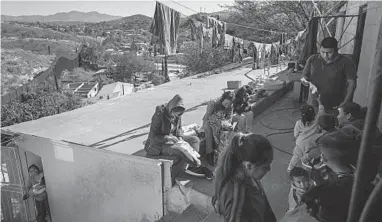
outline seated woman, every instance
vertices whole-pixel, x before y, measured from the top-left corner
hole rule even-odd
[[[216,150],[218,144],[214,144],[214,138],[220,138],[220,135],[216,135],[221,132],[218,128],[222,125],[214,123],[217,121],[210,121],[210,117],[220,111],[222,111],[223,117],[218,121],[223,121],[227,120],[230,124],[232,121],[232,115],[233,111],[232,104],[234,96],[233,92],[228,91],[223,93],[223,94],[219,99],[210,101],[210,103],[208,104],[206,113],[203,118],[203,127],[205,135],[207,160],[211,165],[215,165],[217,160],[218,153]]]
[[[178,156],[190,165],[185,172],[194,176],[205,177],[212,180],[213,174],[207,167],[203,166],[199,160],[193,154],[194,151],[199,152],[199,148],[200,140],[195,136],[184,136],[182,130],[181,117],[185,110],[183,103],[183,100],[180,95],[175,95],[168,103],[157,106],[151,121],[150,131],[144,148],[148,155],[158,156],[162,155],[173,156],[171,155]],[[194,149],[188,152],[185,149],[180,149],[179,146],[184,141],[186,142]]]
[[[249,104],[249,96],[253,94],[252,88],[247,85],[244,85],[236,91],[235,96],[233,103],[233,113],[236,114],[232,117],[234,122],[238,122],[238,130],[241,132],[246,133],[250,133],[252,130],[253,120],[254,118],[252,110],[251,112],[251,107]]]

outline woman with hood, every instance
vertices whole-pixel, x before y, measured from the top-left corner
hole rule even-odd
[[[148,155],[157,156],[163,155],[172,156],[178,156],[190,165],[188,167],[185,172],[194,176],[205,177],[212,180],[213,174],[206,166],[201,165],[200,160],[196,160],[188,153],[183,152],[182,150],[178,149],[179,142],[183,141],[188,143],[196,152],[199,152],[199,147],[200,141],[198,137],[194,136],[187,136],[183,135],[182,128],[181,117],[185,110],[182,97],[177,94],[167,103],[157,106],[154,114],[152,117],[149,135],[144,148]]]

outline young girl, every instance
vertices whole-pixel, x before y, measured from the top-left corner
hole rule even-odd
[[[239,133],[234,136],[230,144],[219,159],[219,164],[216,170],[214,185],[215,187],[215,194],[212,199],[212,203],[217,213],[224,217],[224,221],[229,222],[250,222],[254,221],[259,222],[276,222],[275,216],[270,206],[260,181],[270,169],[270,165],[273,159],[273,152],[272,147],[268,140],[263,136],[255,134],[243,134]]]
[[[294,129],[294,136],[296,139],[296,145],[293,151],[293,155],[287,170],[289,174],[291,169],[297,166],[301,163],[301,159],[307,150],[309,148],[314,146],[314,141],[311,140],[311,137],[319,132],[319,128],[316,119],[316,114],[312,105],[304,105],[300,108],[301,114],[301,119],[296,122]]]

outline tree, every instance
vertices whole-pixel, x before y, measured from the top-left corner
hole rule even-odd
[[[145,73],[149,73],[155,71],[155,65],[153,61],[144,60],[143,58],[137,56],[133,53],[125,53],[125,54],[118,56],[115,60],[116,66],[114,67],[110,67],[108,71],[107,77],[112,79],[115,81],[127,82],[131,82],[131,79],[134,74],[141,72]]]
[[[1,127],[4,127],[23,122],[38,119],[43,117],[57,114],[79,108],[83,106],[83,104],[80,98],[70,93],[62,93],[45,91],[41,91],[36,93],[27,93],[22,95],[22,101],[14,100],[7,104],[2,105],[1,120]]]
[[[231,13],[228,20],[234,23],[256,28],[281,32],[294,33],[305,29],[314,9],[314,4],[310,1],[235,1],[235,5],[227,7],[231,9]],[[235,33],[241,36],[246,35],[247,38],[254,41],[271,42],[279,40],[279,36],[266,31],[251,29],[245,30],[245,28],[228,24],[228,30],[234,30]],[[318,8],[323,12],[325,12],[332,8],[338,2],[324,1],[316,1]]]

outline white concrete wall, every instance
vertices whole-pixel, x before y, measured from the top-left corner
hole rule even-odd
[[[358,103],[363,106],[367,105],[369,97],[371,87],[371,83],[373,80],[372,72],[372,68],[374,64],[374,58],[377,50],[382,50],[377,48],[377,44],[379,28],[380,24],[382,21],[382,2],[378,2],[368,2],[367,8],[367,12],[364,31],[362,45],[358,70],[357,75],[358,73],[357,89],[354,96],[354,101]],[[352,1],[348,3],[353,3]]]
[[[339,47],[343,47],[338,51],[343,54],[353,54],[355,40],[353,39],[355,36],[357,27],[358,17],[346,17],[344,22],[343,29],[340,33],[341,33],[343,38],[339,39]],[[346,13],[346,15],[358,15],[360,6],[367,4],[367,1],[348,1],[347,5],[342,9],[345,9]]]
[[[16,143],[19,147],[34,153],[42,158],[47,186],[47,190],[52,218],[53,222],[94,222],[117,221],[155,221],[163,217],[162,167],[159,161],[134,156],[119,154],[113,152],[89,148],[32,136],[22,135]]]

